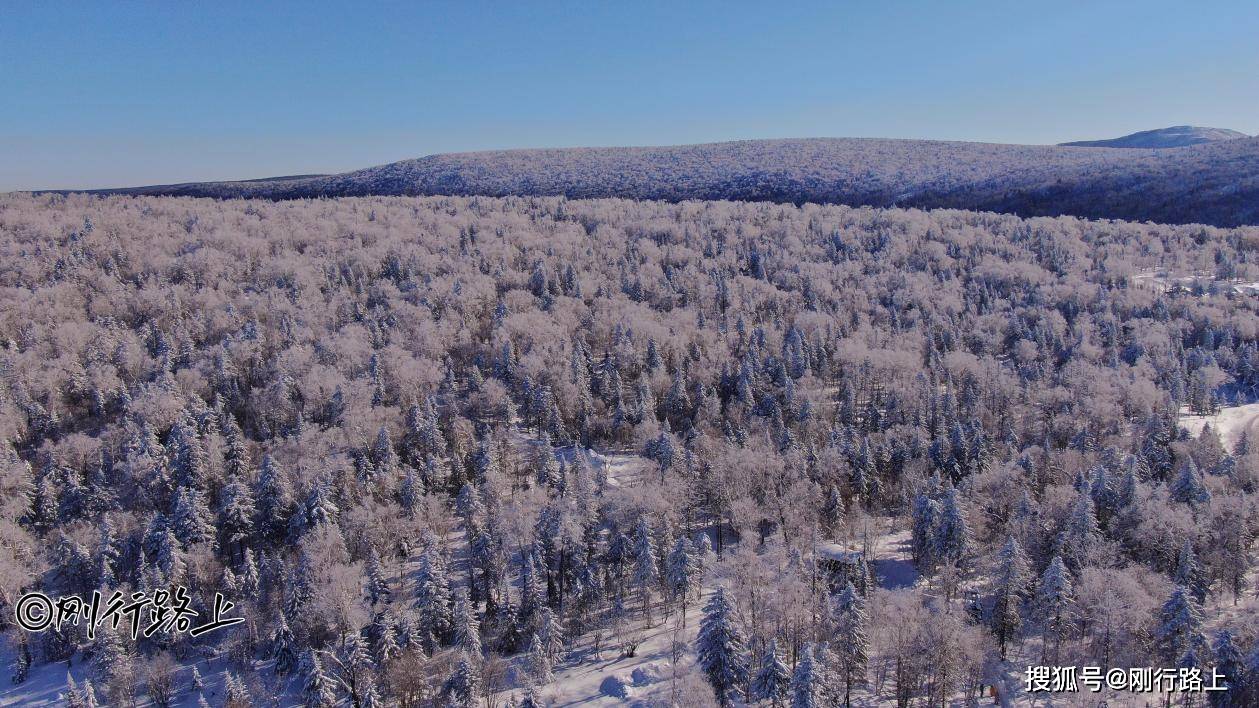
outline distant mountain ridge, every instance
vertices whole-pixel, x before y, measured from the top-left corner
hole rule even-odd
[[[233,182],[211,182],[91,191],[95,193],[282,199],[380,195],[441,195],[609,197],[666,200],[729,200],[967,209],[1008,212],[1025,216],[1058,215],[1227,226],[1259,223],[1259,137],[1216,141],[1174,150],[1106,150],[1069,146],[1039,146],[915,140],[817,138],[743,141],[682,146],[513,150],[433,155],[340,174]]]
[[[1065,147],[1095,147],[1163,149],[1189,146],[1218,141],[1231,140],[1250,137],[1236,130],[1183,125],[1159,129],[1142,131],[1116,138],[1110,139],[1068,142],[1058,144]]]

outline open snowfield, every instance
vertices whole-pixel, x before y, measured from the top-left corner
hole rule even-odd
[[[1215,430],[1226,449],[1233,450],[1244,432],[1252,438],[1259,429],[1259,403],[1250,403],[1237,406],[1223,407],[1216,415],[1206,416],[1182,414],[1178,421],[1180,425],[1195,437],[1201,433],[1204,427],[1208,424]]]

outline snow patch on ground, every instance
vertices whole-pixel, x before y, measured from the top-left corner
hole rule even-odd
[[[1179,419],[1179,425],[1194,436],[1199,435],[1208,423],[1217,433],[1226,449],[1232,451],[1243,432],[1247,432],[1252,440],[1259,431],[1259,403],[1251,403],[1237,406],[1223,407],[1216,415],[1210,416],[1191,415],[1183,412]]]
[[[881,587],[891,590],[912,587],[919,581],[919,574],[912,560],[912,551],[911,532],[907,530],[891,531],[876,539],[873,545],[871,561],[872,571]]]

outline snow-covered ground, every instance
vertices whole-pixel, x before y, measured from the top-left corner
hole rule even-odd
[[[662,622],[657,606],[650,626],[638,616],[632,621],[630,634],[642,637],[633,656],[625,657],[616,644],[606,640],[599,656],[593,655],[593,636],[588,634],[578,638],[570,649],[568,660],[555,671],[554,680],[539,690],[539,695],[553,708],[572,706],[640,706],[669,705],[674,697],[682,692],[686,683],[694,679],[695,667],[694,643],[702,615],[702,607],[711,591],[705,590],[703,599],[689,606],[684,627],[677,612]]]
[[[1224,407],[1215,416],[1203,416],[1184,413],[1179,417],[1179,425],[1195,436],[1201,433],[1205,425],[1209,423],[1219,436],[1226,449],[1232,451],[1244,431],[1248,433],[1252,441],[1259,430],[1259,403],[1250,403],[1243,405]]]

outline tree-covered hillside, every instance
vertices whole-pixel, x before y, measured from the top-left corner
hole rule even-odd
[[[1026,215],[1059,215],[1227,226],[1259,223],[1259,138],[1245,138],[1169,150],[1103,150],[1077,147],[1009,145],[911,140],[829,139],[747,141],[671,147],[523,150],[435,155],[337,175],[234,182],[184,184],[112,190],[118,193],[278,199],[378,195],[447,195],[607,197],[668,200],[713,199],[876,206],[940,207],[996,211]]]

